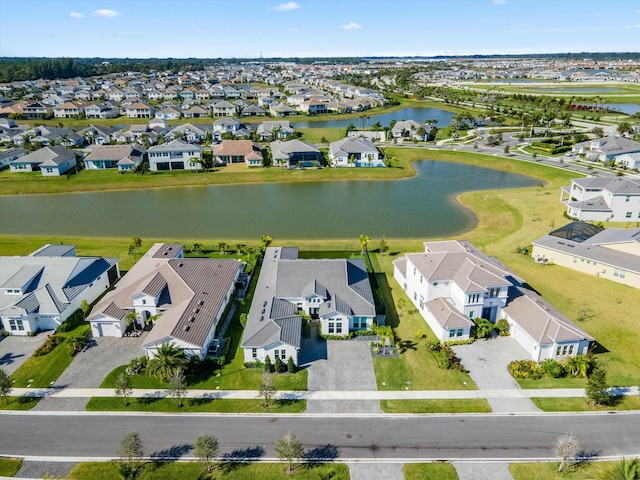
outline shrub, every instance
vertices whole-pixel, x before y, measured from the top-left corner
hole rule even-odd
[[[244,365],[245,368],[263,368],[264,366],[264,364],[262,362],[258,361],[254,361],[252,362],[245,362]]]
[[[231,347],[232,339],[231,337],[225,337],[224,341],[224,345],[222,349],[219,354],[215,357],[210,358],[211,363],[215,366],[223,366],[226,362],[226,358]]]
[[[561,363],[554,359],[546,359],[540,363],[539,367],[546,376],[550,376],[556,378],[564,377],[566,373],[564,368]]]
[[[445,344],[443,345],[451,346],[462,345],[466,345],[471,344],[475,342],[475,338],[472,337],[468,339],[456,340],[447,341],[443,342]]]
[[[516,379],[538,379],[542,377],[542,372],[540,367],[538,363],[533,360],[516,360],[509,363],[508,368],[509,373]]]
[[[67,332],[73,330],[82,325],[88,324],[85,320],[83,311],[80,309],[78,309],[64,322],[56,328],[55,332],[60,333]]]
[[[368,330],[357,330],[353,332],[352,331],[352,336],[375,336],[376,334],[375,330],[371,329],[366,329]]]
[[[264,371],[268,373],[271,373],[272,371],[272,365],[270,357],[268,355],[265,357],[264,364]]]
[[[324,334],[320,333],[320,337],[321,337],[326,340],[348,340],[352,338],[354,333],[350,333],[343,335]]]
[[[467,372],[460,360],[455,354],[450,345],[439,343],[441,342],[431,342],[427,344],[428,350],[432,353],[440,368],[458,370],[458,371]]]
[[[275,373],[282,373],[283,369],[283,366],[282,361],[278,356],[275,361]]]
[[[494,324],[488,320],[483,318],[477,318],[473,320],[473,321],[476,326],[476,330],[475,335],[476,338],[484,338],[491,337],[495,328]]]
[[[43,356],[49,353],[58,345],[64,341],[64,337],[54,335],[49,337],[48,337],[42,345],[36,349],[33,355],[37,357],[38,356]]]
[[[498,332],[500,336],[509,336],[509,324],[507,320],[505,319],[501,319],[496,322],[495,328]]]
[[[289,357],[288,361],[287,362],[287,369],[288,373],[292,374],[296,372],[296,367],[292,357]]]

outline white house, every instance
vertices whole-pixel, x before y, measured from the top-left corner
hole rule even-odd
[[[572,180],[571,186],[561,188],[561,202],[567,206],[567,215],[578,220],[589,221],[640,221],[640,178],[624,177],[586,177]]]
[[[271,152],[274,166],[282,166],[286,168],[291,168],[300,167],[304,168],[311,167],[319,167],[323,159],[322,154],[314,145],[300,140],[294,139],[295,140],[284,141],[276,140],[270,143]]]
[[[201,148],[197,145],[190,144],[177,139],[170,142],[150,147],[148,151],[149,169],[153,171],[178,170],[192,170],[201,168]]]
[[[43,176],[59,176],[76,166],[76,153],[61,146],[53,146],[51,147],[44,147],[14,160],[9,163],[11,172],[31,172],[40,170]]]
[[[539,262],[558,265],[636,288],[640,288],[640,228],[621,229],[613,228],[604,229],[595,225],[582,222],[572,222],[532,242],[532,257]]]
[[[636,170],[636,171],[640,170],[640,153],[634,153],[630,154],[624,154],[616,156],[616,164],[625,168],[629,170]]]
[[[96,145],[91,149],[91,153],[84,159],[85,168],[88,170],[100,170],[104,169],[117,168],[122,172],[127,172],[132,170],[139,166],[142,161],[145,149],[142,145],[127,144],[125,145]]]
[[[363,138],[346,138],[331,143],[329,147],[329,159],[332,167],[384,167],[384,163],[380,157],[380,153],[375,145],[370,140]]]
[[[182,135],[188,143],[201,143],[205,141],[207,133],[207,129],[206,126],[199,126],[189,123],[185,123],[177,126],[170,130],[165,136],[167,140],[172,140],[177,138]]]
[[[8,148],[10,149],[0,150],[0,169],[3,169],[9,167],[10,162],[22,157],[28,152],[22,148]]]
[[[151,317],[157,318],[142,346],[150,359],[160,345],[168,343],[182,349],[189,358],[193,356],[203,359],[207,356],[210,346],[215,343],[215,333],[227,306],[232,299],[242,266],[240,261],[231,259],[184,258],[183,244],[155,244],[127,273],[115,287],[93,309],[88,318],[94,336],[112,336],[121,337],[127,329],[128,318],[133,312],[138,329],[144,327]]]
[[[285,363],[291,357],[297,366],[301,342],[302,320],[297,312],[304,312],[320,322],[320,333],[331,335],[345,335],[352,331],[370,329],[376,318],[375,306],[366,268],[362,259],[298,259],[298,248],[270,247],[266,251],[250,309],[241,345],[244,351],[245,362],[265,361],[267,355],[273,363],[277,357]]]
[[[76,257],[74,245],[46,245],[27,256],[0,256],[0,319],[5,330],[14,335],[28,335],[43,330],[53,330],[69,318],[81,305],[82,301],[93,302],[119,278],[118,259],[95,257]]]
[[[599,161],[603,162],[611,160],[620,155],[640,152],[640,143],[621,137],[604,137],[599,139],[589,140],[575,144],[572,148],[573,153],[584,155],[586,159],[594,161]]]
[[[561,358],[587,352],[589,345],[594,339],[574,324],[534,292],[524,287],[522,281],[495,258],[488,257],[467,241],[444,241],[440,242],[424,242],[425,252],[408,254],[394,261],[394,277],[414,304],[436,336],[441,341],[469,339],[475,318],[485,318],[494,323],[502,318],[508,320],[511,335],[524,347],[535,361],[541,361],[547,358]]]

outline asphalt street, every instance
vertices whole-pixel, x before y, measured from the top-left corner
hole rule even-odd
[[[313,457],[340,460],[357,459],[370,461],[482,459],[486,460],[553,459],[552,446],[560,435],[573,431],[584,451],[600,457],[619,456],[633,457],[640,456],[640,413],[492,415],[444,415],[426,416],[376,415],[346,416],[328,415],[308,416],[166,414],[136,415],[79,412],[59,413],[31,412],[27,413],[3,412],[0,416],[3,434],[0,438],[1,455],[59,457],[79,459],[112,458],[124,434],[136,430],[141,436],[146,456],[193,456],[190,447],[202,433],[214,434],[220,440],[220,455],[234,459],[246,458],[261,459],[276,457],[273,447],[277,439],[289,431],[294,432]]]

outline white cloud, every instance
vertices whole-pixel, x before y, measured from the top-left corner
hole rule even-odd
[[[363,27],[357,23],[353,22],[351,22],[347,24],[340,27],[344,30],[353,30],[360,29]]]
[[[99,9],[94,11],[93,11],[91,15],[97,17],[115,17],[120,15],[120,12],[114,10],[106,9]]]
[[[506,2],[506,0],[493,0],[492,4],[493,3],[497,5],[504,5]]]
[[[640,25],[629,25],[624,27],[626,29],[639,29],[640,27]]]
[[[289,1],[291,2],[282,3],[273,8],[278,11],[287,11],[294,10],[300,8],[300,6],[297,2]]]
[[[84,18],[84,15],[81,13],[71,11],[73,12],[69,12],[68,17],[68,18],[75,19],[80,19]]]

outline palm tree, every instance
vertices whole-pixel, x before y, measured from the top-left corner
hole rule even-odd
[[[126,315],[127,327],[133,325],[134,332],[135,331],[137,331],[138,323],[138,316],[136,312],[135,311],[131,311]]]
[[[367,236],[361,233],[360,238],[361,250],[361,254],[365,255],[363,254],[366,252],[368,244],[370,240],[371,239]]]
[[[147,364],[146,371],[147,375],[154,375],[160,380],[166,381],[176,372],[178,368],[183,367],[187,362],[184,351],[175,346],[171,343],[162,343],[156,350],[153,358],[150,359]]]
[[[637,458],[630,460],[623,458],[611,468],[606,470],[596,478],[600,480],[640,480],[640,459]]]

